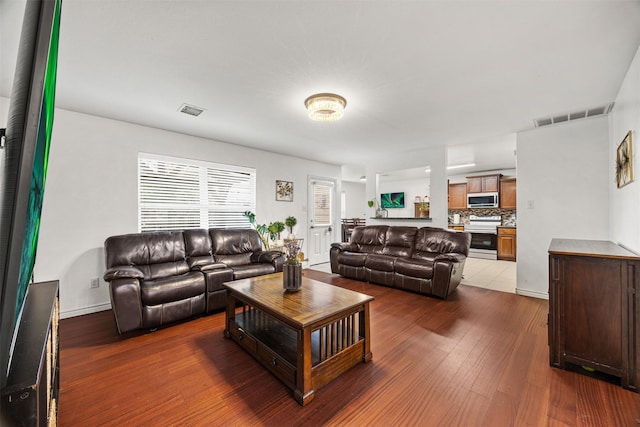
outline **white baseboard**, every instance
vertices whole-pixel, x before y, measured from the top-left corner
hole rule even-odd
[[[78,309],[68,310],[60,310],[60,318],[63,319],[88,314],[109,310],[111,309],[111,303],[102,303],[104,304],[99,304],[91,306]]]
[[[548,293],[544,292],[540,292],[522,289],[520,288],[516,288],[516,294],[535,298],[548,300],[549,298]]]

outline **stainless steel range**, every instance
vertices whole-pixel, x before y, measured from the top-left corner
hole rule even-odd
[[[490,216],[482,216],[470,215],[469,220],[469,224],[465,225],[465,231],[470,232],[472,239],[469,253],[469,257],[488,259],[497,259],[497,227],[501,225],[502,219],[500,215]]]

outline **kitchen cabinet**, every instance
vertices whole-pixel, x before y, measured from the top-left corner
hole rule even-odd
[[[507,209],[517,209],[516,196],[516,178],[508,178],[506,179],[501,179],[500,184],[500,191],[499,200],[500,208]]]
[[[497,259],[501,260],[516,261],[517,243],[516,239],[517,235],[516,228],[512,227],[497,227]]]
[[[640,257],[609,241],[553,239],[549,248],[549,306],[548,333],[550,366],[566,369],[571,365],[580,366],[620,378],[622,387],[637,391],[640,378],[639,350],[640,342],[640,317],[638,311],[640,296]]]
[[[467,177],[467,193],[480,193],[495,192],[499,192],[501,174],[491,174],[493,175],[475,176],[471,177]]]
[[[459,183],[455,184],[448,184],[448,209],[467,209],[467,183]]]

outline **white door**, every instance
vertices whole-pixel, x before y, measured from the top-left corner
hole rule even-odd
[[[307,254],[310,265],[314,265],[329,262],[329,252],[331,243],[335,241],[334,236],[335,180],[316,178],[310,177],[308,186],[309,202],[309,243],[307,247]]]

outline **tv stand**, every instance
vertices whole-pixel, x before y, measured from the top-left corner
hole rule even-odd
[[[2,417],[0,425],[40,426],[57,425],[57,401],[59,393],[59,338],[58,330],[59,316],[58,281],[30,284],[19,325],[6,385],[2,390]]]

